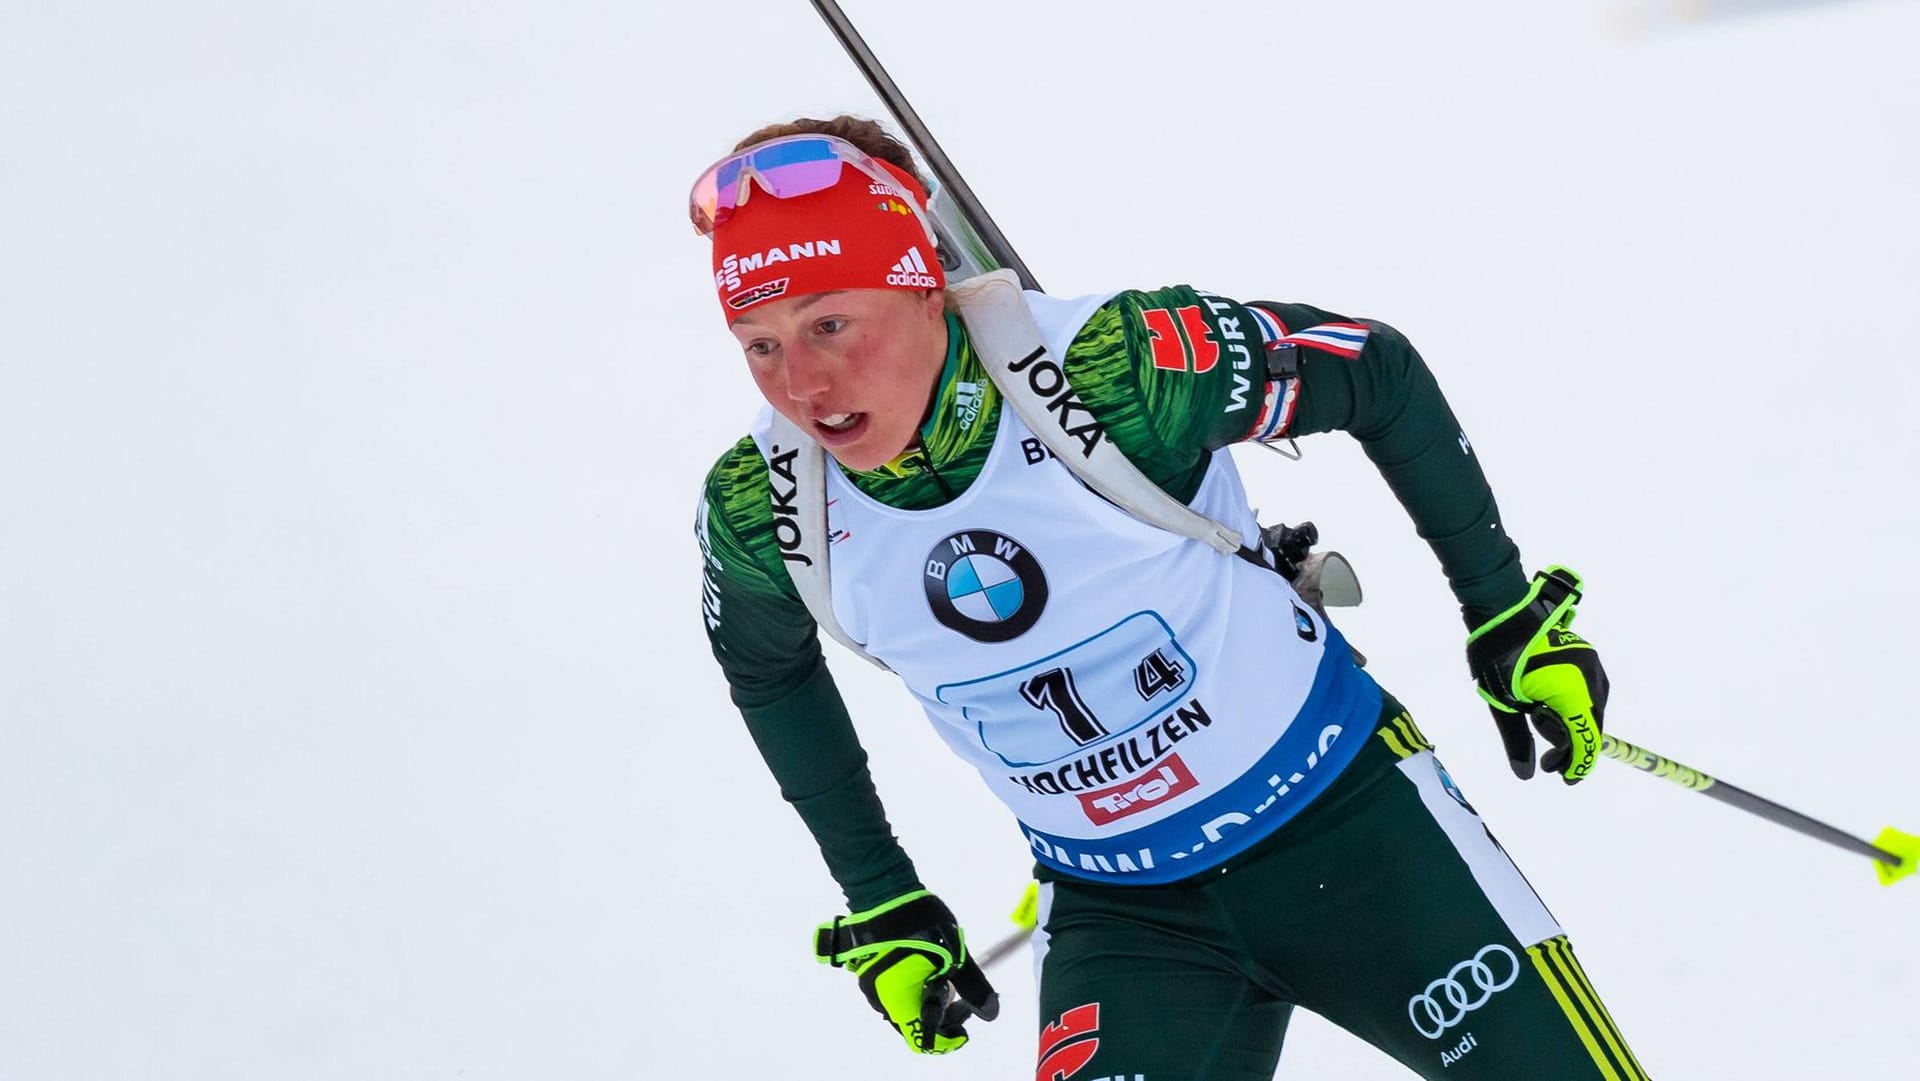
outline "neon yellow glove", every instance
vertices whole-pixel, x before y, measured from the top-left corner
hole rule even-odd
[[[949,908],[928,891],[918,889],[871,909],[819,925],[815,935],[816,960],[854,972],[871,1006],[903,1036],[910,1050],[925,1054],[943,1054],[963,1046],[968,1038],[962,1023],[972,1015],[991,1022],[998,1014],[998,996],[966,948],[965,937]]]
[[[1569,629],[1583,587],[1580,578],[1565,567],[1551,566],[1536,575],[1522,600],[1469,633],[1467,657],[1481,696],[1489,703],[1514,773],[1523,780],[1534,775],[1534,743],[1528,720],[1552,746],[1540,759],[1541,768],[1561,775],[1567,784],[1577,783],[1591,771],[1599,754],[1609,683],[1595,648]]]

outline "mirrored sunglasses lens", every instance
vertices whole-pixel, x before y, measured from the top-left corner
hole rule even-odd
[[[742,178],[744,157],[737,157],[721,163],[712,172],[714,191],[713,211],[717,214],[720,210],[729,209],[737,205],[739,185]]]
[[[840,179],[842,164],[837,148],[825,139],[802,139],[779,143],[754,151],[751,158],[753,168],[769,192],[779,198],[790,198],[824,190],[834,185]]]
[[[738,202],[739,186],[744,170],[745,155],[740,155],[726,160],[712,167],[697,180],[690,197],[689,216],[696,230],[702,236],[708,235],[729,217]]]
[[[823,191],[837,184],[843,172],[842,150],[828,139],[800,138],[777,142],[728,159],[715,166],[695,184],[689,213],[696,229],[704,236],[726,221],[740,202],[741,188],[749,169],[767,192],[777,198],[791,198]]]
[[[717,186],[713,172],[709,171],[698,179],[690,195],[689,214],[695,228],[701,235],[705,235],[711,231],[714,225],[714,215],[717,210]]]

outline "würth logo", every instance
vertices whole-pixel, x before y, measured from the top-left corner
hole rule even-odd
[[[1144,309],[1139,313],[1150,337],[1154,368],[1193,374],[1205,374],[1217,364],[1221,351],[1212,329],[1197,304],[1174,309],[1162,308]]]
[[[902,259],[893,265],[885,279],[888,285],[922,288],[937,288],[940,281],[930,274],[921,254],[916,246],[909,248]]]

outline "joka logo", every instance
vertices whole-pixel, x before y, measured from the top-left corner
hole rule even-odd
[[[1066,1081],[1090,1061],[1099,1047],[1098,1038],[1100,1003],[1094,1002],[1064,1011],[1057,1020],[1048,1024],[1040,1035],[1039,1058],[1035,1081]]]
[[[943,625],[979,642],[1005,642],[1025,633],[1037,622],[1048,599],[1047,583],[1040,564],[1021,544],[1001,534],[986,530],[969,530],[952,534],[935,545],[927,557],[923,573],[924,594],[936,619]]]
[[[774,535],[783,560],[813,566],[812,558],[803,550],[805,535],[800,524],[797,502],[799,489],[795,468],[800,452],[796,449],[784,449],[776,443],[768,450],[769,488],[774,520]]]
[[[917,288],[937,288],[940,282],[930,274],[921,254],[916,246],[910,247],[902,259],[891,267],[891,272],[885,276],[885,282],[889,285]]]
[[[1454,965],[1446,975],[1429,983],[1423,991],[1408,1000],[1408,1016],[1414,1028],[1428,1039],[1438,1039],[1450,1028],[1462,1022],[1469,1013],[1487,1004],[1493,994],[1512,986],[1519,977],[1520,967],[1517,957],[1504,945],[1492,943],[1481,948],[1474,957]]]
[[[1316,641],[1318,637],[1317,629],[1310,615],[1296,603],[1292,603],[1292,609],[1296,626],[1296,632],[1300,638],[1308,642]]]
[[[783,277],[750,288],[727,298],[726,302],[731,309],[740,310],[756,303],[783,295],[787,290],[791,278]]]

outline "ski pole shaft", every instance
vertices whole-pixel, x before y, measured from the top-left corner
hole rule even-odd
[[[976,963],[983,969],[988,969],[1029,939],[1033,933],[1032,928],[1023,928],[1005,936],[977,953],[975,957]]]
[[[1703,772],[1610,735],[1604,735],[1600,753],[1642,771],[1715,799],[1766,820],[1856,854],[1866,856],[1896,868],[1901,867],[1905,861],[1902,856],[1779,804],[1717,779]]]
[[[1024,888],[1022,897],[1010,917],[1017,929],[974,955],[976,961],[982,969],[988,968],[1027,941],[1037,929],[1039,921],[1039,884],[1030,880]]]
[[[1040,286],[918,115],[835,0],[812,0],[813,5],[922,156],[940,185],[946,189],[999,266],[1014,270],[1025,289],[1039,291]]]

